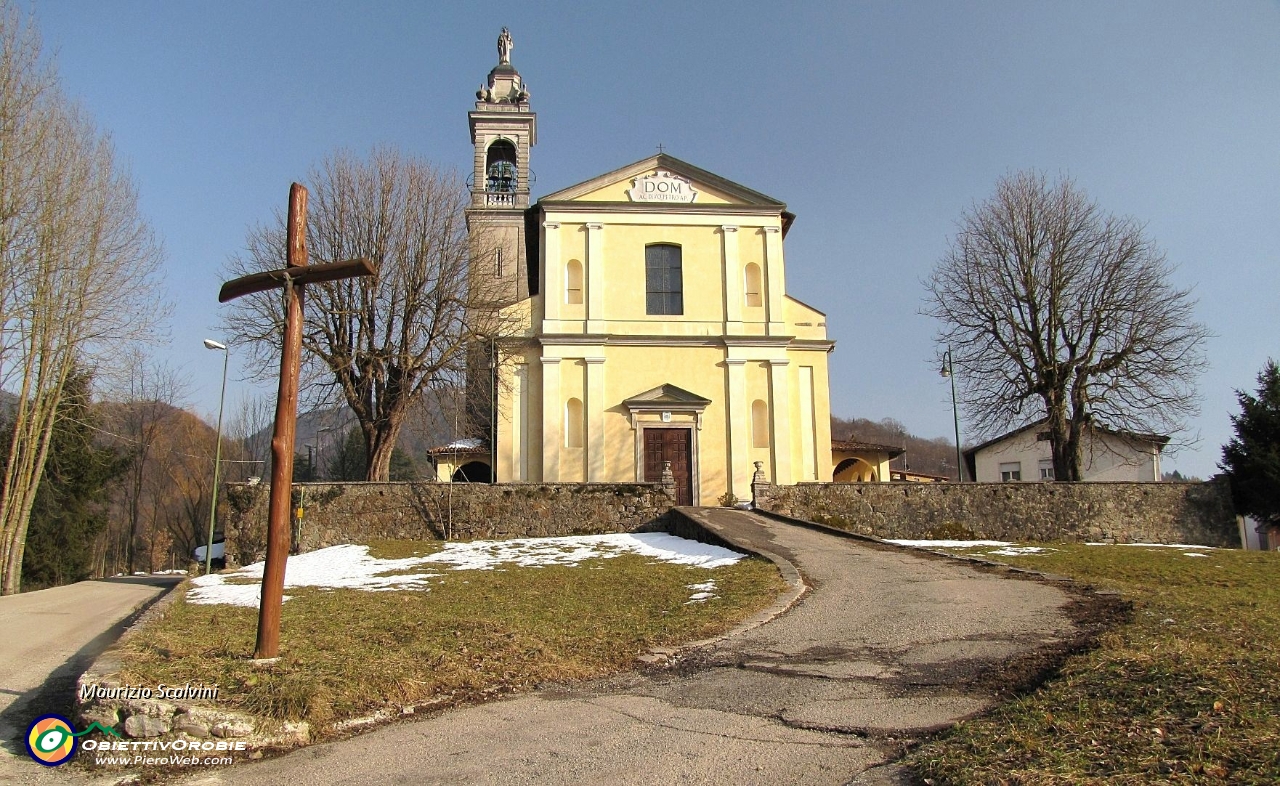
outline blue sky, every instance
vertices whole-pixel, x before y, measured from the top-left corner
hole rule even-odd
[[[898,418],[919,435],[951,434],[949,389],[936,370],[932,320],[920,315],[924,279],[943,253],[961,211],[990,194],[998,177],[1023,167],[1070,175],[1106,209],[1142,220],[1176,267],[1176,283],[1195,288],[1199,317],[1215,335],[1207,346],[1211,367],[1201,380],[1204,413],[1190,425],[1201,441],[1165,464],[1203,477],[1213,473],[1235,409],[1234,388],[1250,388],[1267,357],[1280,358],[1280,9],[1276,2],[740,3],[618,3],[40,2],[30,3],[68,92],[89,110],[133,172],[144,212],[165,244],[167,286],[176,306],[170,339],[156,351],[192,377],[189,406],[216,414],[221,360],[199,342],[217,335],[222,264],[243,245],[246,228],[285,204],[289,184],[335,147],[363,151],[382,143],[461,169],[471,163],[466,114],[496,57],[495,39],[505,24],[515,40],[512,60],[526,79],[539,120],[539,143],[532,155],[537,197],[655,153],[659,142],[672,154],[786,202],[799,217],[787,239],[788,291],[830,315],[832,412],[845,416]],[[233,356],[229,400],[247,393]]]

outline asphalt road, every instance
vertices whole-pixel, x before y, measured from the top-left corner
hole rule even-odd
[[[180,577],[151,576],[96,580],[0,598],[0,712],[0,783],[69,783],[77,778],[65,769],[51,770],[30,761],[21,740],[31,720],[40,713],[65,709],[67,697],[73,695],[75,681],[86,667],[122,633],[126,622],[139,608],[148,604],[180,581]]]
[[[678,658],[669,666],[452,712],[421,721],[394,724],[352,739],[305,748],[282,757],[195,776],[185,782],[200,785],[441,784],[802,784],[897,783],[894,773],[879,766],[896,756],[897,741],[947,726],[996,702],[992,677],[1076,632],[1063,610],[1071,598],[1056,586],[986,573],[959,563],[861,543],[737,511],[704,509],[695,513],[728,540],[779,555],[798,568],[811,590],[786,612],[765,624]]]

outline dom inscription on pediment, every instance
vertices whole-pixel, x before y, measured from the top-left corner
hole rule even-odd
[[[633,187],[626,192],[632,202],[660,202],[691,203],[695,201],[697,193],[690,181],[684,178],[663,170],[658,170],[652,174],[635,178],[633,182]]]

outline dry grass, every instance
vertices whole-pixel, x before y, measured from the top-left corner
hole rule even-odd
[[[220,685],[219,705],[282,719],[309,720],[321,735],[335,722],[386,708],[419,705],[448,706],[469,703],[547,683],[588,678],[631,667],[636,656],[652,647],[695,640],[722,632],[772,602],[784,585],[772,563],[754,558],[713,570],[654,562],[637,555],[587,561],[576,567],[508,568],[503,571],[449,571],[431,581],[430,591],[373,592],[290,588],[283,611],[280,661],[269,669],[252,666],[257,609],[175,603],[164,619],[128,641],[124,651],[126,677],[141,684],[201,682]],[[439,544],[374,543],[375,557],[402,557],[436,550]],[[686,585],[715,579],[718,599],[687,605],[691,592]]]
[[[1208,558],[1188,557],[1174,549],[1054,545],[1055,552],[1041,556],[997,557],[1003,562],[1070,576],[1096,586],[1118,590],[1136,606],[1131,622],[1105,635],[1098,650],[1070,659],[1059,675],[1037,691],[969,723],[918,750],[910,760],[919,775],[934,784],[1276,784],[1280,778],[1280,554],[1203,549]]]

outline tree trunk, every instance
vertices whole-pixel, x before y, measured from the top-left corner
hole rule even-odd
[[[1048,429],[1055,481],[1073,482],[1080,480],[1080,424],[1068,417],[1065,406],[1046,397],[1045,405],[1049,413],[1046,424]]]
[[[389,479],[391,459],[405,415],[406,410],[403,406],[395,409],[384,419],[365,431],[367,464],[367,480],[375,482],[387,482]]]

